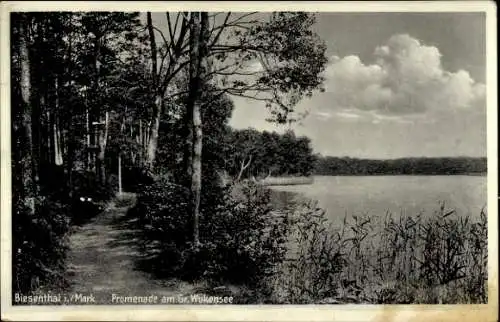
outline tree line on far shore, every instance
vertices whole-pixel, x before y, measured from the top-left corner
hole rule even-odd
[[[237,180],[245,178],[264,178],[270,176],[308,176],[312,174],[314,169],[314,158],[311,140],[305,136],[297,136],[291,129],[282,134],[275,132],[263,131],[261,132],[251,128],[240,130],[232,130],[226,138],[226,148],[227,161],[224,167],[230,176]]]
[[[413,157],[383,160],[379,159],[362,159],[346,157],[337,157],[316,155],[316,160],[314,173],[318,175],[447,175],[470,174],[485,174],[487,171],[487,157]]]
[[[298,136],[291,130],[286,131],[282,134],[276,132],[258,131],[252,128],[240,130],[228,128],[223,139],[225,147],[221,149],[224,161],[220,165],[220,169],[225,169],[232,178],[236,180],[251,178],[264,178],[268,176],[281,176],[285,177],[294,176],[327,175],[454,175],[467,174],[484,175],[487,171],[487,157],[412,157],[389,159],[366,159],[347,157],[324,156],[320,154],[314,154],[311,139],[305,136]]]

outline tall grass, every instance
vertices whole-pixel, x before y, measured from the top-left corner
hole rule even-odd
[[[432,216],[409,216],[402,214],[396,218],[390,213],[382,217],[357,216],[345,217],[342,227],[333,227],[326,217],[325,211],[317,207],[317,203],[308,201],[295,208],[292,217],[295,229],[291,241],[291,258],[283,263],[280,274],[274,281],[273,303],[381,303],[408,304],[487,303],[487,217],[485,209],[481,210],[480,217],[475,221],[469,216],[462,216],[442,203]]]

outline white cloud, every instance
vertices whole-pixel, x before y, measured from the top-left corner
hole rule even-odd
[[[341,58],[333,56],[328,67],[325,72],[326,80],[326,94],[334,109],[354,109],[368,111],[376,111],[381,114],[394,114],[405,115],[430,111],[439,111],[459,109],[485,108],[485,85],[474,81],[466,70],[450,72],[443,69],[441,62],[441,55],[437,47],[424,45],[418,40],[408,35],[395,35],[390,38],[387,43],[376,48],[374,52],[374,64],[364,64],[359,57],[351,55]]]

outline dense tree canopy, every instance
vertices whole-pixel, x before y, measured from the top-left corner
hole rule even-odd
[[[324,44],[312,30],[314,14],[290,12],[269,14],[265,19],[255,19],[256,12],[243,14],[194,12],[166,13],[167,26],[157,26],[150,13],[116,12],[41,12],[37,13],[12,13],[11,41],[13,208],[18,237],[14,242],[19,251],[30,254],[25,248],[32,230],[50,231],[57,224],[49,221],[42,229],[35,224],[45,211],[55,205],[68,206],[73,198],[86,194],[97,200],[110,198],[117,190],[133,189],[143,182],[165,178],[190,190],[190,210],[193,223],[193,239],[197,241],[200,203],[204,185],[209,193],[218,173],[241,161],[247,151],[244,143],[238,143],[242,150],[230,152],[228,138],[232,137],[228,123],[233,107],[231,96],[248,97],[265,102],[270,111],[270,120],[279,123],[293,121],[294,107],[302,97],[309,96],[320,87],[326,61]],[[263,157],[265,150],[259,149],[250,173],[257,176],[262,172],[290,173],[307,170],[276,169]],[[63,258],[63,250],[49,243],[44,246]],[[260,64],[257,71],[248,71],[249,64]],[[20,259],[15,258],[20,267],[24,265]]]
[[[297,137],[292,130],[287,131],[283,134],[265,131],[261,132],[251,128],[242,130],[233,130],[228,136],[226,140],[228,148],[226,152],[226,168],[230,175],[236,179],[247,178],[263,178],[269,176],[307,176],[311,174],[314,166],[314,161],[310,139],[306,137]]]

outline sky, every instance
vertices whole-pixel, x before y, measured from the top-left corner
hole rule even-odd
[[[319,13],[314,29],[326,44],[329,61],[324,73],[326,91],[304,100],[297,107],[297,111],[308,111],[308,116],[299,123],[290,127],[299,135],[306,135],[311,139],[314,151],[324,155],[369,158],[394,158],[412,156],[436,157],[441,156],[486,156],[486,92],[485,15],[481,13]],[[286,129],[265,121],[269,115],[262,102],[234,97],[235,109],[229,124],[236,128],[253,128],[280,132]]]

